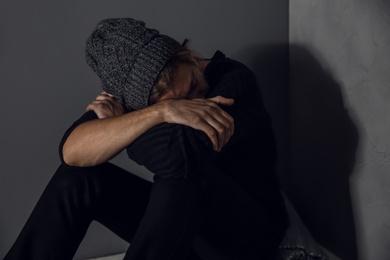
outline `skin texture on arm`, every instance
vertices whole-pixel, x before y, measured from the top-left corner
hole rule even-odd
[[[220,150],[222,146],[226,143],[232,134],[232,119],[216,104],[232,104],[233,100],[220,97],[209,99],[186,100],[182,99],[166,99],[153,105],[140,110],[126,113],[126,109],[117,100],[107,93],[103,92],[87,108],[87,110],[94,110],[99,119],[89,121],[81,124],[73,130],[64,143],[62,149],[63,161],[70,166],[84,167],[97,165],[106,162],[115,156],[148,130],[153,127],[164,122],[184,124],[204,132],[208,135],[216,150]]]
[[[151,108],[137,111],[113,117],[99,119],[86,122],[75,128],[64,144],[63,149],[63,159],[68,165],[81,167],[92,166],[108,161],[130,144],[143,133],[152,127],[163,122],[160,111]]]

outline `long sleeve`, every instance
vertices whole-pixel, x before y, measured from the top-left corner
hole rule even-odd
[[[186,126],[177,124],[161,124],[151,129],[141,136],[131,145],[127,149],[129,158],[144,166],[157,175],[164,177],[179,176],[189,176],[217,158],[227,153],[237,145],[249,141],[250,137],[261,133],[263,125],[269,125],[269,118],[262,106],[262,102],[255,78],[251,71],[240,63],[229,59],[222,59],[220,62],[216,61],[211,62],[205,72],[207,80],[211,88],[211,90],[208,96],[213,97],[219,95],[230,98],[234,98],[235,104],[230,107],[222,107],[235,119],[235,132],[231,139],[221,152],[214,152],[207,136],[202,132]]]

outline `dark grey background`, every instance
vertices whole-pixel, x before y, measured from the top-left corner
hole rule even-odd
[[[119,1],[86,0],[82,1],[43,1],[1,0],[0,5],[0,83],[2,92],[0,106],[0,162],[2,167],[0,178],[0,258],[4,255],[16,238],[48,181],[59,164],[57,147],[63,132],[84,110],[86,105],[100,92],[99,81],[84,60],[85,41],[99,20],[104,18],[126,16],[144,20],[148,26],[156,28],[180,41],[186,38],[191,39],[191,47],[207,58],[218,49],[250,66],[258,77],[267,107],[273,117],[280,158],[278,168],[283,187],[317,241],[342,259],[385,260],[390,254],[390,143],[389,138],[390,90],[390,6],[386,0],[341,0],[321,1],[299,0],[205,1],[159,1],[155,0]],[[94,222],[77,254],[78,259],[123,251],[128,245]],[[122,154],[114,162],[149,179],[152,175],[143,168],[132,163]]]
[[[0,5],[0,83],[2,92],[0,106],[1,129],[0,142],[1,173],[0,178],[0,257],[4,256],[20,231],[47,183],[59,164],[58,151],[58,144],[62,135],[68,126],[83,113],[86,106],[101,91],[98,79],[84,61],[84,53],[85,41],[96,25],[101,19],[113,17],[131,17],[144,20],[149,27],[156,28],[180,41],[188,37],[191,41],[190,46],[203,56],[209,57],[218,49],[224,51],[228,56],[242,60],[253,67],[259,51],[272,44],[288,44],[288,1],[259,0],[243,1],[226,0],[222,1],[160,1],[156,0],[116,1],[89,0],[77,1],[43,1],[1,0]],[[77,258],[96,256],[125,250],[128,245],[94,222],[77,254]],[[129,162],[122,154],[115,162],[133,171],[137,171],[146,178],[150,178],[150,174],[142,168]],[[286,80],[287,53],[284,45],[284,51],[274,57],[281,65],[280,80]]]

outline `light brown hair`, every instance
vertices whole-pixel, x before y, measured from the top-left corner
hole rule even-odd
[[[182,47],[168,62],[164,67],[156,81],[155,85],[152,89],[149,99],[149,105],[154,104],[159,98],[165,94],[172,88],[174,80],[176,75],[176,71],[179,65],[185,64],[193,66],[200,70],[199,62],[202,58],[189,49],[187,47],[188,40],[185,40],[182,45]]]

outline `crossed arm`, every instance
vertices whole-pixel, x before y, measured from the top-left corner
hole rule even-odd
[[[164,100],[148,107],[137,111],[129,111],[114,98],[103,91],[92,103],[88,105],[87,110],[91,110],[95,112],[98,119],[87,121],[77,126],[70,134],[65,141],[62,148],[62,154],[64,162],[69,165],[83,167],[97,165],[108,161],[134,142],[138,138],[150,129],[160,124],[165,123],[181,124],[204,132],[208,137],[215,151],[220,151],[223,146],[228,142],[234,131],[234,122],[232,117],[227,113],[221,109],[220,105],[230,106],[235,101],[219,96],[207,99],[203,98],[190,100],[186,99],[174,99]]]
[[[223,73],[214,84],[213,90],[208,95],[213,98],[187,99],[172,99],[164,100],[141,110],[128,112],[108,94],[103,93],[86,108],[94,111],[92,120],[86,120],[71,129],[65,136],[60,147],[65,163],[72,166],[93,166],[107,161],[126,148],[130,159],[145,166],[155,174],[187,175],[191,171],[198,166],[202,166],[204,161],[221,155],[213,151],[229,150],[237,145],[241,146],[247,142],[251,143],[259,138],[270,123],[269,117],[263,107],[254,76],[249,70],[239,68],[228,73]],[[230,97],[235,99],[225,98]]]

